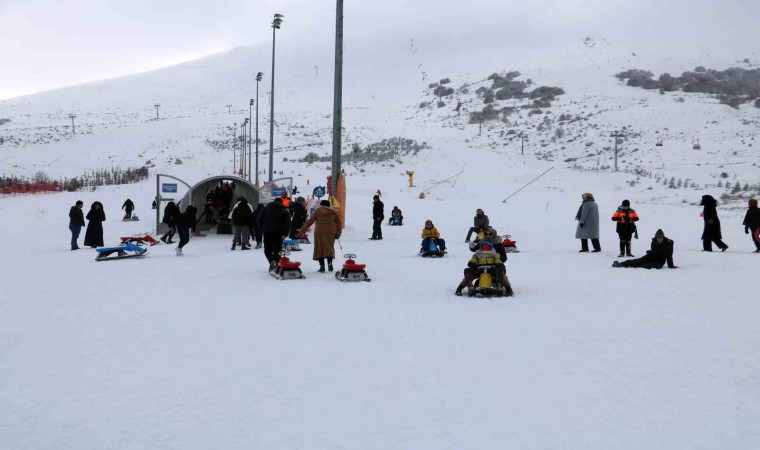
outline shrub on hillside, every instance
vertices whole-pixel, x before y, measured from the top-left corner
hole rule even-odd
[[[450,78],[445,78],[439,81],[441,85],[448,84],[451,82]]]
[[[498,120],[501,110],[494,108],[494,105],[489,104],[480,111],[475,111],[470,113],[469,123],[476,123],[493,120]]]
[[[551,100],[557,96],[562,95],[566,92],[560,87],[556,87],[542,86],[531,91],[530,96],[531,99],[540,98],[545,98]]]

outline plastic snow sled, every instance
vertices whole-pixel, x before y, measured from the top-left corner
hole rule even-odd
[[[389,220],[389,225],[392,226],[401,226],[403,225],[400,217],[391,217]]]
[[[299,247],[299,242],[295,239],[287,239],[283,240],[283,245],[282,249],[285,251],[290,252],[295,251],[299,251],[303,250]]]
[[[105,261],[121,259],[143,256],[149,252],[147,248],[130,243],[122,246],[98,248],[96,250],[98,254],[95,261]]]
[[[434,239],[430,239],[429,244],[428,242],[427,248],[420,248],[420,256],[424,257],[439,258],[444,256],[445,252],[439,248],[437,241]]]
[[[292,261],[285,255],[289,255],[289,252],[283,252],[281,257],[275,266],[270,270],[270,274],[276,279],[281,280],[301,279],[305,278],[300,268],[301,262]]]
[[[338,281],[344,282],[371,281],[365,270],[366,266],[365,264],[357,264],[354,259],[357,256],[354,254],[345,254],[344,257],[347,258],[343,265],[341,270],[335,273],[335,276]]]
[[[468,287],[468,295],[480,298],[489,297],[497,297],[512,296],[513,294],[511,287],[505,286],[502,281],[502,277],[496,271],[493,265],[483,265],[478,267],[479,276],[475,283],[474,287]]]
[[[309,235],[306,233],[296,233],[293,240],[294,240],[299,244],[310,244]]]
[[[122,221],[138,221],[140,220],[138,216],[136,214],[132,214],[131,216],[125,214],[123,217]]]
[[[516,241],[511,239],[511,235],[504,235],[503,237],[503,241],[502,243],[506,253],[515,253],[519,252],[519,251],[516,246]]]
[[[148,234],[144,236],[132,236],[120,237],[121,241],[121,245],[134,244],[138,246],[142,245],[146,245],[154,246],[160,242]]]

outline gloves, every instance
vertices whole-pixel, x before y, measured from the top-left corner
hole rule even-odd
[[[747,227],[745,227],[745,234],[749,234],[749,228]]]
[[[473,241],[469,243],[469,248],[474,251],[479,243],[477,243]]]

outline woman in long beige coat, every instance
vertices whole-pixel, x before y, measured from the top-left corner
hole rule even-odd
[[[333,269],[332,261],[335,256],[334,247],[334,241],[340,237],[342,229],[340,216],[337,211],[329,206],[329,201],[324,200],[320,202],[320,206],[315,209],[314,213],[301,228],[301,233],[305,232],[312,224],[316,223],[314,235],[314,245],[313,260],[319,261],[320,267],[318,271],[324,273],[325,271],[325,259],[327,259],[328,269],[331,273]]]

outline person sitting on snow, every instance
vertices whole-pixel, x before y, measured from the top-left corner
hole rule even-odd
[[[651,249],[643,257],[631,260],[621,262],[616,261],[612,263],[613,267],[627,267],[653,269],[660,269],[667,263],[668,267],[672,269],[679,268],[673,264],[673,256],[674,242],[666,237],[661,229],[658,229],[651,243]]]
[[[394,206],[392,211],[391,213],[391,217],[389,220],[389,225],[393,225],[394,222],[398,222],[398,225],[403,225],[403,218],[402,211],[397,207],[399,206]]]
[[[440,238],[440,233],[434,226],[432,220],[427,220],[421,234],[422,240],[420,252],[421,253],[427,249],[431,241],[435,242],[441,251],[445,253],[446,252],[445,241],[444,239]]]
[[[486,265],[490,265],[494,267],[494,277],[501,277],[505,288],[505,295],[510,296],[514,294],[509,280],[506,274],[506,270],[504,265],[505,255],[503,260],[501,255],[495,250],[495,244],[484,239],[476,248],[472,257],[468,262],[468,267],[464,269],[464,277],[460,282],[454,294],[460,297],[464,288],[468,286],[468,293],[474,293],[472,286],[473,281],[479,277],[479,267]]]

